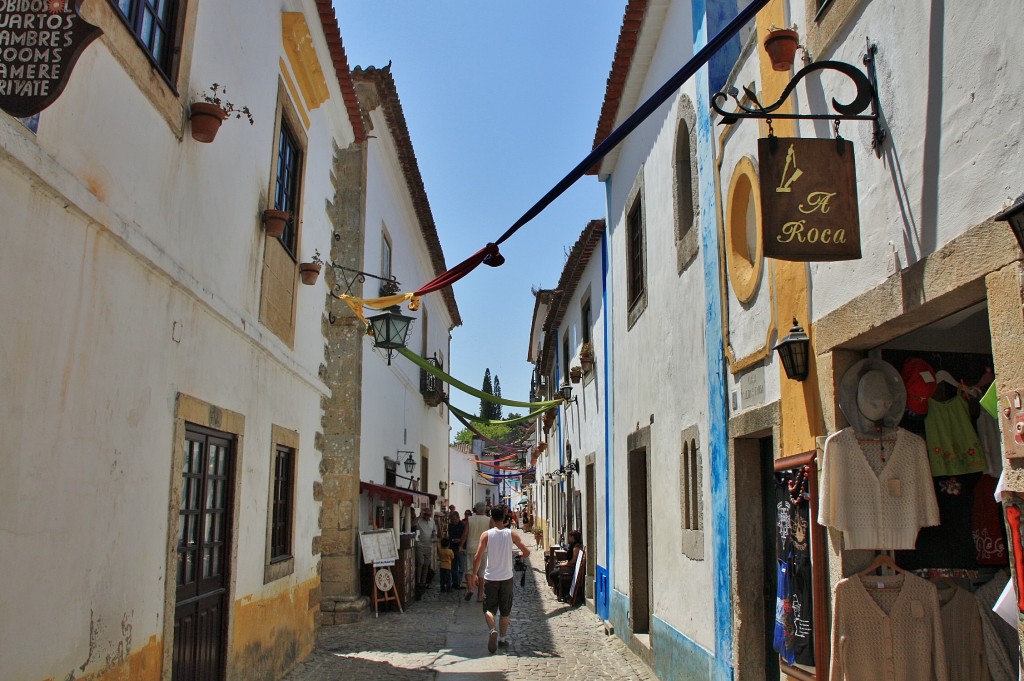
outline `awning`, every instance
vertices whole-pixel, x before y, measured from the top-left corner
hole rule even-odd
[[[432,506],[437,499],[437,495],[428,493],[424,493],[413,490],[398,488],[361,481],[360,486],[361,493],[366,492],[371,498],[378,497],[384,500],[394,503],[399,502],[403,502],[411,506],[419,504],[427,504]]]

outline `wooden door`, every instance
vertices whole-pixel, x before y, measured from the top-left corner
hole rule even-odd
[[[233,485],[233,440],[224,434],[189,424],[187,428],[183,466],[177,554],[177,580],[172,669],[172,681],[223,681],[225,674],[231,516]]]

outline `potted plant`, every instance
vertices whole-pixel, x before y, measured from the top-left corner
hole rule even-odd
[[[262,224],[268,237],[279,237],[284,233],[287,223],[290,218],[290,212],[274,209],[265,209],[262,214]]]
[[[199,142],[208,143],[213,141],[223,121],[230,116],[240,119],[244,114],[252,126],[255,122],[248,106],[238,107],[221,97],[226,95],[226,89],[217,83],[213,83],[208,89],[209,93],[205,91],[198,92],[196,96],[202,100],[193,102],[190,106],[190,114],[191,132],[193,139]]]
[[[303,284],[310,285],[314,285],[318,278],[323,262],[317,248],[310,262],[300,263],[299,268],[300,277]]]
[[[582,366],[571,366],[569,373],[570,381],[575,384],[575,383],[579,383],[582,377],[583,371]]]
[[[796,50],[799,46],[799,38],[795,23],[790,29],[778,28],[773,25],[769,28],[768,34],[763,41],[764,47],[771,61],[773,70],[778,71],[788,71],[794,63]]]
[[[582,344],[580,352],[580,362],[584,371],[589,371],[594,362],[594,349],[593,344],[590,340]]]

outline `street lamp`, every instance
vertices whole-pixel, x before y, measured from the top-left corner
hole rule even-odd
[[[408,455],[406,459],[403,462],[406,473],[411,474],[416,466],[416,462],[413,457],[413,451],[401,451],[397,452],[400,454],[404,453]]]
[[[1007,221],[1020,247],[1024,251],[1024,193],[1015,200],[1015,202],[1007,209],[994,217],[996,221]]]
[[[399,306],[395,305],[388,308],[380,314],[368,317],[367,319],[371,327],[374,338],[374,346],[387,350],[388,365],[390,365],[393,351],[405,347],[410,324],[413,318],[402,315]]]
[[[559,391],[563,400],[567,404],[576,402],[576,398],[572,398],[572,386],[567,383],[560,387]]]
[[[777,351],[782,362],[787,377],[792,380],[803,381],[807,378],[809,371],[809,338],[795,318],[790,332],[775,345],[774,350]]]

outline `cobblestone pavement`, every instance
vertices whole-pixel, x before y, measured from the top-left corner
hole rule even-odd
[[[542,552],[532,551],[524,588],[519,587],[520,572],[516,574],[514,606],[509,630],[510,646],[492,655],[487,650],[487,631],[480,605],[474,600],[468,603],[463,600],[464,591],[439,594],[436,585],[404,613],[382,612],[376,620],[372,614],[355,624],[322,627],[316,650],[294,669],[283,681],[355,680],[360,681],[538,681],[546,679],[601,679],[657,681],[652,671],[615,636],[605,636],[601,620],[585,606],[570,608],[557,601],[544,580]],[[525,543],[532,548],[532,537],[521,533]]]

